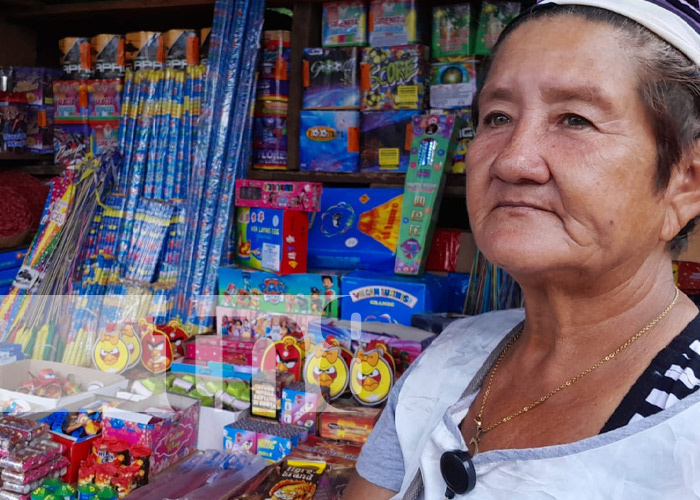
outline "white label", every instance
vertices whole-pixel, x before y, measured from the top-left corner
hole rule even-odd
[[[190,382],[188,382],[182,379],[175,379],[173,383],[173,385],[180,388],[186,390],[184,391],[188,392],[193,388],[194,384]]]
[[[275,271],[280,271],[280,266],[281,246],[268,243],[263,243],[262,250],[262,255],[261,262],[263,268],[268,269]]]
[[[476,90],[475,81],[470,83],[442,85],[432,85],[430,91],[430,99],[431,107],[441,109],[458,108],[471,106]]]

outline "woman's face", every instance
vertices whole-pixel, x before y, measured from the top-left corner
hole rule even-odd
[[[568,16],[529,22],[515,30],[500,49],[479,99],[479,121],[477,134],[468,151],[467,194],[470,221],[478,246],[491,261],[521,278],[541,276],[542,271],[559,271],[599,275],[632,261],[641,262],[654,249],[664,249],[659,235],[668,204],[664,194],[655,194],[656,148],[652,130],[638,95],[634,61],[629,58],[613,27]]]

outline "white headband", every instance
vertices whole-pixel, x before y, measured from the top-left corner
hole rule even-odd
[[[700,35],[680,16],[663,7],[645,0],[542,0],[537,4],[578,5],[596,7],[614,12],[637,22],[650,30],[685,54],[692,61],[700,67]]]

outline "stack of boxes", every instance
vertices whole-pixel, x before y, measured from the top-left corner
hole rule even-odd
[[[61,77],[61,71],[47,68],[15,67],[13,71],[13,88],[15,92],[26,96],[28,106],[26,120],[26,148],[29,152],[41,154],[53,154],[53,132],[54,110],[53,91],[52,87],[53,81]]]
[[[255,108],[253,135],[253,168],[273,170],[286,169],[287,161],[287,114],[289,95],[290,33],[286,31],[263,31],[263,44],[258,72],[257,93]]]

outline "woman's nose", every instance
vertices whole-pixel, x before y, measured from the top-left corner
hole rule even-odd
[[[539,126],[531,120],[518,122],[512,126],[510,132],[500,145],[501,149],[491,166],[491,175],[500,179],[505,182],[514,184],[529,183],[544,184],[549,181],[551,174],[544,153],[547,140],[545,126]]]

